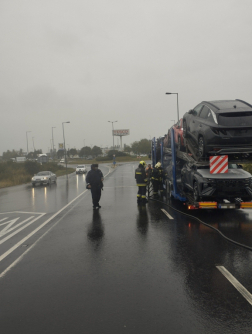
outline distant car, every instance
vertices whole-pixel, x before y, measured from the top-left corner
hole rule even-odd
[[[174,128],[174,133],[175,143],[177,147],[178,150],[183,150],[184,145],[183,130],[183,119],[181,118],[177,123],[172,126],[173,130]],[[164,146],[169,147],[171,147],[171,129],[168,130],[168,135],[165,137],[164,142]]]
[[[65,163],[65,159],[61,159],[60,162],[61,163]]]
[[[53,173],[50,171],[43,171],[34,175],[34,177],[32,177],[32,184],[34,187],[37,183],[41,185],[47,184],[45,185],[51,185],[52,182],[56,183],[57,181],[57,176]]]
[[[85,165],[78,165],[76,169],[76,174],[83,174],[87,172],[86,167]]]
[[[242,169],[241,165],[233,164],[229,163],[228,168],[228,173],[215,174],[211,174],[208,166],[193,166],[189,163],[186,163],[181,170],[181,181],[184,186],[184,190],[188,190],[192,192],[195,201],[206,200],[225,200],[231,201],[236,198],[240,198],[244,201],[250,201],[252,198],[252,175],[248,172]]]
[[[252,146],[252,105],[242,100],[220,100],[216,101],[204,101],[199,104],[193,109],[186,113],[183,117],[183,131],[185,139],[190,136],[198,146],[198,153],[199,157],[203,157],[212,151],[216,151],[222,148],[241,148],[239,147],[246,148],[246,146]]]

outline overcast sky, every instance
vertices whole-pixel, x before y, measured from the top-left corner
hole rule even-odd
[[[84,145],[101,146],[112,145],[112,126],[108,121],[119,121],[114,124],[115,129],[130,129],[130,136],[123,138],[123,143],[129,144],[137,140],[164,135],[177,117],[177,104],[176,95],[165,95],[165,92],[178,92],[180,116],[203,100],[230,99],[242,99],[252,104],[252,0],[179,0],[175,1],[163,0],[0,0],[0,112],[1,116],[0,129],[0,154],[8,149],[22,149],[26,151],[26,131],[33,131],[28,134],[29,150],[33,150],[32,137],[34,137],[35,149],[42,149],[45,154],[50,144],[53,126],[55,146],[63,142],[62,122],[71,121],[65,125],[66,148],[80,148]]]

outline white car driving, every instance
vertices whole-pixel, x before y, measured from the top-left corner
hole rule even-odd
[[[85,174],[87,172],[86,167],[85,165],[78,165],[76,168],[76,174]]]
[[[35,186],[38,182],[41,185],[47,184],[45,185],[51,185],[52,182],[56,183],[57,182],[57,178],[56,174],[55,174],[50,171],[43,171],[34,175],[34,177],[32,177],[32,186]]]

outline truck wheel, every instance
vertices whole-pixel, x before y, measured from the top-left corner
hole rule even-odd
[[[198,202],[199,198],[198,183],[197,181],[194,182],[193,191],[193,196],[195,201]]]
[[[184,138],[187,138],[188,136],[187,125],[185,120],[183,120],[183,134]]]
[[[202,158],[205,156],[205,146],[204,139],[201,135],[198,140],[198,147],[199,157]]]

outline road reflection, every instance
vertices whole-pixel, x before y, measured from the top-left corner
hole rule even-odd
[[[232,322],[239,323],[244,322],[244,327],[248,328],[251,324],[251,315],[249,303],[234,290],[231,284],[229,285],[218,271],[215,265],[223,265],[251,292],[252,252],[228,242],[214,230],[191,217],[184,216],[172,210],[170,212],[174,219],[167,224],[159,219],[159,215],[156,210],[151,209],[150,213],[151,219],[159,220],[157,227],[162,231],[162,241],[167,250],[167,259],[171,259],[171,267],[174,273],[178,275],[184,283],[184,290],[191,301],[191,307],[203,322],[210,317],[217,323],[221,323],[225,319],[232,318]],[[249,213],[241,210],[201,210],[195,211],[188,214],[195,216],[213,227],[222,231],[224,235],[231,239],[252,247],[252,226]],[[237,304],[230,302],[237,299]],[[241,311],[237,313],[237,305]],[[237,332],[235,328],[233,332]]]
[[[143,205],[138,205],[137,225],[137,229],[143,237],[144,235],[145,237],[148,231],[148,223],[149,221],[147,209],[146,205],[145,204]]]
[[[88,229],[88,234],[87,232],[88,239],[92,242],[95,251],[99,249],[101,245],[104,234],[104,226],[102,222],[101,216],[99,212],[99,210],[94,210],[93,213],[92,222]]]

